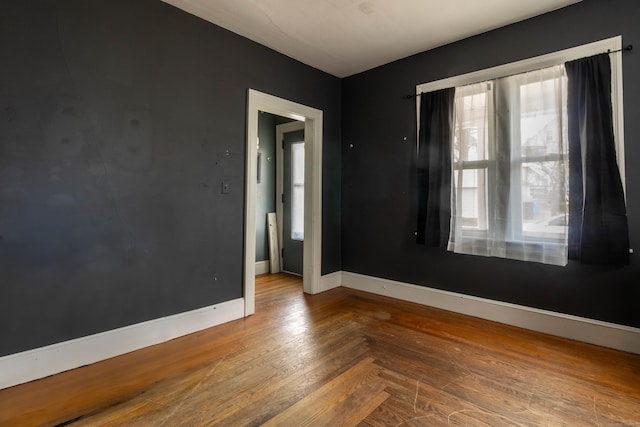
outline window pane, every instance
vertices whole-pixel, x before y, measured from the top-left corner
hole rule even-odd
[[[563,68],[552,67],[551,69],[537,73],[528,73],[526,77],[531,80],[536,78],[540,81],[528,82],[520,86],[520,149],[518,150],[523,157],[540,156],[567,153],[566,140],[567,131],[566,92],[567,80],[563,73]],[[554,78],[545,78],[550,74],[556,74]]]
[[[466,187],[477,187],[478,185],[478,171],[476,170],[463,170],[462,184],[463,188]]]
[[[461,213],[463,218],[467,219],[467,225],[477,226],[478,220],[478,188],[463,188],[461,193],[462,195],[462,211]]]
[[[300,142],[291,144],[291,156],[292,162],[291,166],[292,184],[292,190],[291,195],[292,199],[291,208],[291,239],[296,240],[304,240],[304,150],[304,143]]]
[[[491,87],[489,83],[482,83],[470,85],[456,89],[455,111],[456,115],[456,124],[454,138],[454,162],[467,161],[485,160],[489,158],[488,139],[488,113],[490,98],[490,89]]]
[[[462,229],[487,230],[487,184],[486,186],[487,173],[487,169],[470,169],[463,171],[461,182],[459,171],[454,171],[454,177],[458,195],[457,206],[458,212],[457,217],[461,222]]]
[[[523,230],[525,237],[548,238],[563,238],[567,232],[567,224],[566,220],[568,201],[567,169],[564,161],[551,161],[549,162],[538,162],[526,163],[522,165],[522,212]]]

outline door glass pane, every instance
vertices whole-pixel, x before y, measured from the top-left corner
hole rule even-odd
[[[291,144],[291,156],[292,162],[291,167],[292,181],[292,190],[291,195],[292,199],[291,208],[291,239],[300,240],[304,240],[304,156],[304,142],[300,142]]]

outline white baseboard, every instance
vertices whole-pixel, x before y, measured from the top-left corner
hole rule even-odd
[[[258,275],[265,274],[270,272],[270,263],[269,259],[264,261],[257,261],[255,264],[255,273],[256,277]]]
[[[319,292],[324,292],[341,286],[342,282],[342,274],[341,270],[336,272],[321,276],[320,283],[320,287]]]
[[[633,353],[640,354],[640,329],[626,326],[517,305],[353,273],[338,271],[321,277],[321,292],[341,286],[412,302],[553,335]],[[244,317],[244,298],[234,300],[188,312],[166,317],[11,355],[0,357],[0,389],[31,381],[157,344],[230,321]]]
[[[0,357],[0,389],[31,381],[137,350],[244,317],[244,298],[234,300],[187,312],[124,327],[11,355]]]
[[[540,332],[633,353],[640,354],[640,329],[601,321],[497,301],[415,285],[347,272],[341,272],[342,286],[455,312]]]

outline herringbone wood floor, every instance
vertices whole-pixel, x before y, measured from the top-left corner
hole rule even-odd
[[[306,425],[401,426],[640,426],[640,357],[434,309],[340,288],[315,296],[303,295],[299,278],[281,274],[260,276],[256,280],[256,315],[149,348],[41,380],[0,391],[0,426],[67,424],[75,426],[133,425],[144,426],[240,426],[247,425],[296,426]]]

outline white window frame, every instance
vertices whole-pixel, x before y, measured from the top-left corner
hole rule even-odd
[[[495,159],[491,157],[494,141],[493,136],[495,133],[494,125],[495,123],[492,119],[487,123],[488,141],[487,139],[489,158],[471,161],[466,161],[460,160],[459,162],[453,161],[452,167],[454,172],[463,173],[468,170],[477,171],[485,170],[484,184],[478,188],[479,191],[484,190],[485,194],[483,203],[483,207],[479,208],[478,224],[474,231],[473,227],[467,229],[467,233],[482,236],[486,236],[488,219],[491,215],[491,206],[487,205],[490,197],[487,193],[493,191],[492,186],[488,185],[492,181],[491,176],[495,170]],[[492,93],[494,89],[494,82],[487,82],[485,93],[487,97],[488,109],[488,116],[493,117],[495,113],[492,98]],[[463,176],[458,175],[460,184],[464,182]],[[475,95],[480,92],[473,92],[465,95]]]
[[[522,171],[526,164],[546,162],[561,162],[568,160],[568,151],[568,146],[565,147],[567,151],[563,154],[546,154],[538,156],[527,155],[521,152],[522,147],[521,144],[522,140],[519,120],[516,120],[518,129],[516,138],[512,138],[511,151],[512,155],[510,168],[511,172],[511,182],[517,182],[516,186],[520,187],[522,178]],[[526,234],[522,221],[520,224],[511,224],[512,228],[507,233],[511,240],[518,241],[522,241]],[[518,217],[522,218],[522,199],[523,195],[522,191],[515,191],[511,193],[511,209],[517,209],[519,213]],[[517,102],[514,102],[510,105],[512,113],[512,121],[514,117],[521,118],[520,90],[517,91],[511,95],[518,97]],[[565,237],[561,234],[554,236],[552,235],[538,239],[544,241],[558,241],[559,244]],[[536,81],[546,81],[563,77],[550,71],[548,78],[544,78]],[[520,89],[526,78],[522,74],[513,84]],[[527,240],[532,241],[536,239],[528,236]],[[568,161],[567,161],[564,166],[568,169]],[[568,173],[566,184],[568,190]],[[513,141],[520,141],[517,145]],[[561,134],[558,138],[562,138]]]
[[[555,52],[470,73],[416,85],[417,136],[419,135],[420,125],[420,94],[446,88],[462,86],[553,66],[569,61],[595,55],[601,53],[610,52],[612,75],[612,92],[613,122],[617,161],[624,191],[626,195],[626,182],[624,148],[624,131],[622,57],[622,35],[611,38]]]

